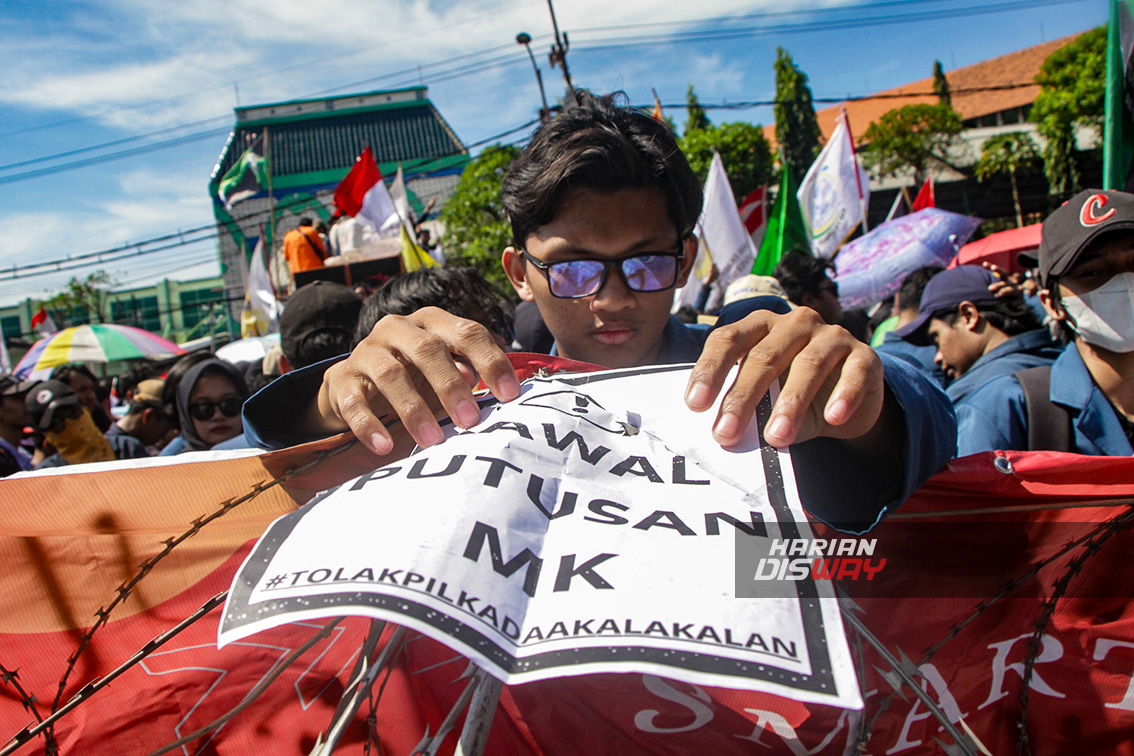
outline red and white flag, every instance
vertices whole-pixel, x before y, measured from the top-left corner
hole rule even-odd
[[[334,198],[336,207],[342,212],[363,222],[384,238],[399,235],[400,217],[394,202],[385,184],[369,145],[356,160],[354,165],[335,190]]]
[[[53,320],[41,304],[38,312],[32,318],[30,322],[31,326],[36,332],[42,336],[46,336],[51,334],[58,330]]]
[[[746,228],[758,250],[762,241],[766,227],[768,212],[766,187],[761,186],[750,193],[742,202],[739,208],[739,214]]]

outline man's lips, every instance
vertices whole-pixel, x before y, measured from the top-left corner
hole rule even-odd
[[[592,333],[593,338],[603,344],[611,346],[615,346],[623,344],[632,339],[636,331],[630,327],[616,326],[611,327],[605,327]]]

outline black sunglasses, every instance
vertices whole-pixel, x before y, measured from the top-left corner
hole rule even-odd
[[[212,418],[218,407],[225,417],[232,417],[239,414],[243,403],[242,399],[238,397],[227,397],[216,402],[210,401],[201,401],[192,403],[188,407],[189,414],[194,419],[200,421],[206,421]]]
[[[550,293],[557,298],[584,298],[598,293],[604,284],[609,268],[616,266],[630,291],[642,293],[665,291],[675,286],[679,265],[684,256],[681,239],[677,252],[650,252],[613,259],[581,258],[548,263],[537,259],[525,250],[521,250],[523,258],[545,274],[548,280]]]

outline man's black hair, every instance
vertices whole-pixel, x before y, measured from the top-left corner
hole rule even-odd
[[[351,333],[348,329],[326,328],[315,332],[301,339],[296,345],[296,352],[294,362],[289,357],[289,362],[294,370],[309,366],[327,359],[348,353],[351,349]]]
[[[141,381],[159,377],[162,372],[161,368],[153,363],[141,363],[124,371],[114,379],[115,394],[120,401],[125,401],[127,393],[133,391]]]
[[[312,226],[312,220],[308,217],[301,217],[299,220],[299,226]]]
[[[629,188],[657,188],[664,195],[669,217],[683,239],[691,234],[702,209],[702,188],[669,127],[644,112],[628,108],[623,92],[599,97],[578,88],[574,93],[576,104],[540,126],[520,156],[513,162],[503,183],[502,200],[512,227],[514,245],[522,248],[534,230],[554,219],[565,192],[578,187],[606,193]]]
[[[833,270],[833,265],[826,260],[815,256],[803,250],[792,250],[785,254],[773,272],[773,276],[779,281],[790,301],[797,305],[803,305],[803,297],[807,294],[819,295],[821,286],[832,281],[827,272]]]
[[[992,327],[1011,337],[1040,328],[1040,323],[1031,307],[1027,304],[1022,296],[1000,296],[996,300],[972,303],[981,316],[985,318]],[[955,307],[939,310],[933,313],[932,318],[940,320],[951,326],[960,318],[959,308]]]
[[[360,343],[371,331],[377,322],[386,315],[409,315],[424,307],[435,306],[457,316],[478,322],[498,334],[510,343],[512,339],[513,319],[511,306],[504,293],[472,267],[440,267],[428,268],[394,277],[375,292],[363,303],[354,335],[354,345]]]
[[[929,265],[916,269],[908,274],[902,281],[898,294],[900,310],[918,312],[922,296],[926,286],[933,277],[945,269],[940,266]]]

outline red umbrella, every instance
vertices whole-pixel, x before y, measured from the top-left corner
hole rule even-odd
[[[1025,269],[1020,265],[1017,258],[1020,252],[1038,249],[1041,239],[1041,224],[1036,224],[996,233],[974,242],[967,244],[960,250],[954,265],[962,264],[979,265],[984,262],[993,263],[1011,272],[1021,272]]]

